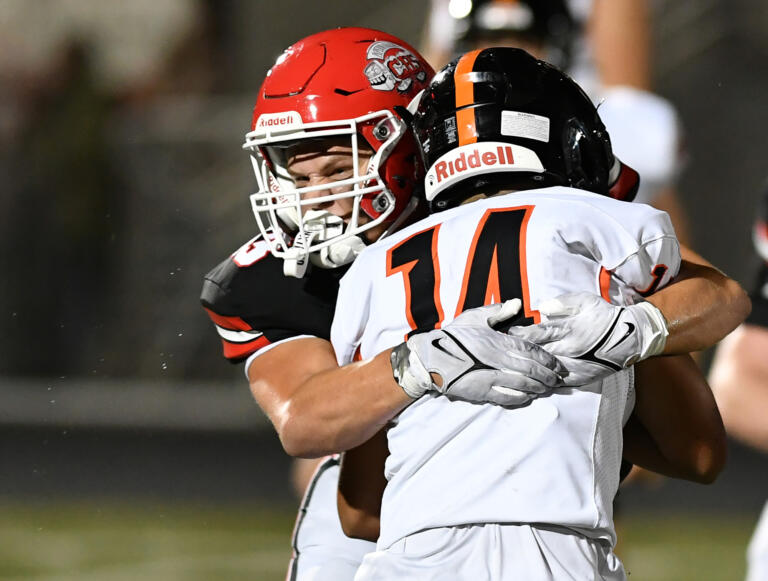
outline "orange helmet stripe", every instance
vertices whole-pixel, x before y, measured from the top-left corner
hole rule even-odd
[[[461,57],[456,66],[454,76],[456,103],[456,115],[459,146],[477,142],[477,134],[474,107],[466,107],[474,102],[474,85],[471,79],[471,74],[476,59],[482,48],[467,53]]]

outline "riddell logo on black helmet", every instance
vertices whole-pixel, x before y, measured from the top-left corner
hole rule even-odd
[[[448,152],[435,161],[427,173],[425,180],[425,189],[426,199],[431,202],[439,193],[448,187],[462,180],[479,174],[501,172],[520,171],[543,172],[544,169],[537,155],[532,150],[514,144],[499,142],[483,142],[461,146]]]

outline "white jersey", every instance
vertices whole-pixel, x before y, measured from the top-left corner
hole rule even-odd
[[[340,365],[350,362],[357,350],[364,359],[400,343],[412,330],[428,330],[447,323],[465,309],[517,297],[523,298],[526,319],[519,324],[538,322],[537,306],[544,300],[575,291],[590,291],[620,304],[631,303],[669,281],[679,271],[679,247],[667,214],[644,205],[626,203],[572,188],[554,187],[503,195],[467,204],[429,217],[365,249],[342,280],[331,336]],[[516,409],[454,401],[440,395],[426,395],[400,413],[388,433],[390,455],[385,466],[388,483],[383,500],[379,546],[384,549],[400,538],[425,529],[475,523],[535,523],[568,527],[593,538],[613,540],[612,503],[619,481],[623,422],[632,385],[632,370],[626,370],[579,389],[562,389]]]

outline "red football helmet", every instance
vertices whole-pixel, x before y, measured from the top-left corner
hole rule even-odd
[[[274,254],[286,260],[286,274],[302,276],[308,259],[322,267],[334,267],[352,261],[364,245],[358,234],[381,224],[398,225],[413,208],[412,194],[422,181],[424,173],[413,137],[397,110],[403,111],[427,84],[434,72],[419,54],[405,42],[387,33],[365,28],[340,28],[311,35],[286,49],[268,73],[259,91],[251,127],[243,147],[250,152],[259,187],[251,201],[258,225]],[[286,170],[286,149],[300,141],[345,137],[349,139],[353,158],[354,175],[350,178],[321,185],[297,188]],[[306,209],[307,204],[320,205],[343,197],[355,199],[354,208],[348,224],[327,212]],[[358,170],[359,139],[364,140],[374,151],[364,174]],[[370,219],[360,224],[361,211]]]

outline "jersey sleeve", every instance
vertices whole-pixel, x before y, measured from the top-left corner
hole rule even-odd
[[[218,265],[205,276],[201,294],[201,303],[213,323],[222,343],[224,357],[231,362],[238,363],[278,342],[305,336],[312,336],[330,339],[330,329],[340,274],[315,268],[304,280],[283,276],[282,261],[269,254],[263,241],[254,239]]]
[[[634,304],[667,284],[678,274],[680,266],[680,247],[668,215],[664,212],[643,204],[621,202],[605,198],[596,201],[578,223],[577,228],[586,252],[600,265],[598,285],[602,296],[614,304]]]

